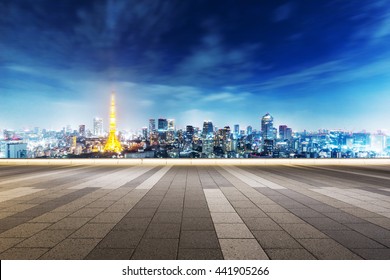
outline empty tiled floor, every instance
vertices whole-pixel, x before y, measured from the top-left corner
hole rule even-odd
[[[0,166],[0,259],[339,259],[390,259],[390,165],[347,166],[270,165],[248,166],[182,166],[178,165],[154,166],[97,166],[32,166],[4,164]]]

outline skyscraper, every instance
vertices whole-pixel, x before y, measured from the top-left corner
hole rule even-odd
[[[167,119],[159,118],[158,121],[158,130],[159,132],[163,132],[168,130],[168,123]]]
[[[95,117],[93,120],[93,132],[94,136],[99,136],[99,137],[103,135],[103,120],[101,118]]]
[[[274,141],[276,137],[276,129],[274,129],[273,124],[273,118],[268,112],[267,114],[263,116],[261,122],[262,138],[263,146],[263,150],[266,155],[271,155],[274,145]]]
[[[156,128],[156,120],[154,119],[149,119],[149,133],[155,132]]]
[[[287,125],[280,125],[279,128],[279,137],[282,141],[283,140],[287,139]]]
[[[273,117],[268,113],[262,117],[261,123],[261,127],[263,140],[274,140],[275,136],[274,134],[273,123]]]
[[[213,126],[212,121],[208,120],[207,121],[205,120],[203,124],[202,136],[205,137],[210,134],[213,134]]]
[[[79,135],[85,137],[86,136],[85,125],[81,124],[83,125],[79,125]]]
[[[234,127],[234,132],[235,136],[238,136],[240,133],[239,128],[239,124],[235,124]]]
[[[105,145],[104,150],[106,152],[113,152],[118,153],[122,151],[122,147],[116,135],[116,114],[115,101],[115,97],[113,93],[111,97],[110,118],[110,125],[109,136]]]
[[[167,122],[168,126],[167,124],[167,127],[169,131],[174,131],[175,129],[175,120],[173,119],[168,119]]]

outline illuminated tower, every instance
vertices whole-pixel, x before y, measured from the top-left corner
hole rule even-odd
[[[106,152],[113,152],[118,153],[122,151],[122,149],[121,145],[116,136],[116,118],[115,101],[115,97],[113,93],[111,97],[110,118],[110,129],[108,138],[104,148],[105,153]]]

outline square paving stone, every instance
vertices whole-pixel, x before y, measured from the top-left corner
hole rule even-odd
[[[223,238],[227,238],[231,239],[236,238],[242,239],[247,238],[253,238],[252,234],[249,230],[246,225],[241,223],[242,224],[215,224],[215,229],[217,233],[217,235],[219,239]]]
[[[299,241],[305,249],[306,249],[311,253],[318,259],[333,260],[348,260],[361,259],[361,258],[346,248],[335,241],[331,239],[299,239]]]
[[[29,221],[29,222],[38,223],[53,223],[57,222],[62,219],[68,216],[70,214],[66,212],[48,212]]]
[[[142,239],[140,243],[135,250],[134,255],[133,253],[132,259],[137,260],[137,259],[150,260],[175,260],[177,257],[178,244],[179,240],[177,239],[163,239],[165,240],[157,239]]]
[[[297,248],[302,248],[302,246],[293,238],[287,233],[284,231],[252,231],[253,234],[259,242],[262,248],[267,249],[276,249]]]
[[[362,223],[366,223],[366,221],[365,220],[355,216],[348,213],[325,213],[325,215],[334,220],[340,223]]]
[[[291,213],[268,213],[269,217],[273,219],[275,222],[280,223],[305,223],[304,221],[295,215]]]
[[[390,260],[390,250],[389,248],[385,248],[381,249],[377,248],[379,249],[352,249],[354,252],[363,258],[369,260]]]
[[[69,217],[81,217],[92,218],[96,216],[104,210],[106,208],[89,208],[85,207],[70,215]]]
[[[144,208],[140,209],[132,209],[124,216],[127,217],[153,217],[156,211],[156,209],[154,208]]]
[[[92,218],[83,218],[75,217],[73,218],[67,217],[55,223],[47,229],[54,230],[59,230],[63,229],[68,230],[74,230],[79,228],[88,222]]]
[[[81,260],[85,258],[99,242],[99,239],[65,239],[60,243],[49,251],[40,257],[40,259],[44,259],[49,260],[47,259],[66,260]]]
[[[237,208],[236,210],[239,216],[243,218],[246,217],[250,218],[263,217],[267,217],[267,216],[263,211],[258,208]]]
[[[314,227],[308,224],[279,224],[285,231],[289,233],[292,237],[297,238],[327,238],[327,236],[323,233]]]
[[[235,260],[267,260],[268,257],[262,248],[256,240],[257,239],[220,239],[221,248],[224,258],[228,260],[230,259]]]
[[[306,218],[321,217],[325,217],[324,215],[316,211],[306,207],[307,208],[303,208],[289,209],[292,213],[301,218]],[[332,214],[334,214],[333,212]]]
[[[270,218],[243,218],[244,222],[250,230],[282,230],[282,228]]]
[[[209,209],[205,208],[184,208],[183,213],[183,217],[210,217],[210,214]]]
[[[160,224],[168,223],[170,224],[175,223],[179,223],[180,225],[182,218],[182,213],[180,212],[161,212],[157,211],[153,218],[152,222],[155,223],[162,223]]]
[[[362,234],[375,240],[378,239],[390,239],[390,231],[374,224],[370,223],[366,223],[364,224],[345,224],[349,227],[361,233]]]
[[[35,260],[39,258],[41,256],[48,251],[48,249],[40,248],[12,248],[0,254],[0,259],[3,260]]]
[[[270,259],[275,260],[311,260],[316,259],[315,257],[306,250],[304,249],[267,249],[265,250]]]
[[[348,230],[348,227],[329,218],[325,217],[317,217],[315,218],[303,218],[306,222],[312,225],[321,230]]]
[[[186,249],[180,248],[179,251],[178,255],[178,259],[185,260],[223,260],[223,256],[221,250],[219,249]]]
[[[179,247],[182,248],[219,248],[219,245],[216,233],[213,231],[182,231],[180,237],[180,242]]]
[[[101,224],[87,223],[82,227],[71,235],[70,238],[102,238],[106,236],[112,229],[115,225],[116,224]]]
[[[236,224],[237,223],[243,223],[243,221],[237,213],[211,213],[211,216],[214,223],[215,224],[224,223],[222,224],[232,223]]]
[[[94,248],[85,258],[85,259],[92,260],[129,260],[131,257],[134,251],[134,249],[115,249],[107,248],[103,249],[99,248]]]
[[[256,205],[253,203],[248,199],[245,200],[237,201],[234,200],[230,202],[234,208],[256,208]]]
[[[124,218],[114,226],[113,230],[118,230],[137,231],[144,231],[149,225],[151,221],[151,219],[150,217],[144,218],[128,218],[126,217]]]
[[[0,234],[0,237],[30,237],[51,225],[50,223],[26,223],[15,227],[11,229]]]
[[[46,229],[44,230],[43,230],[31,237],[16,245],[16,247],[43,248],[49,248],[53,247],[66,238],[75,230],[52,230]]]
[[[24,238],[1,238],[0,236],[0,253],[10,248],[24,240]]]
[[[167,238],[174,239],[179,238],[180,232],[180,224],[157,224],[151,223],[147,229],[145,233],[145,234],[144,238],[151,239],[163,239]]]
[[[138,244],[142,237],[144,233],[144,231],[112,231],[106,235],[101,241],[98,245],[98,248],[135,248]]]
[[[325,233],[333,239],[335,240],[344,246],[348,248],[384,248],[384,246],[373,240],[357,232],[352,230],[334,231],[330,231],[326,230]]]
[[[201,218],[203,217],[199,218],[183,218],[182,225],[181,223],[181,228],[182,230],[195,231],[199,230],[201,231],[214,230],[214,225],[212,219],[208,217],[206,218]]]

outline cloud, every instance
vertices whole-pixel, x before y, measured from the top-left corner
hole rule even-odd
[[[235,94],[227,92],[222,92],[224,93],[217,93],[208,95],[201,100],[204,102],[215,102],[219,101],[224,102],[235,102],[242,101],[250,97],[251,94],[249,93],[243,93]]]
[[[287,3],[285,4],[280,6],[276,8],[273,14],[273,20],[274,22],[278,22],[286,20],[290,17],[293,9],[293,7],[292,3]]]

